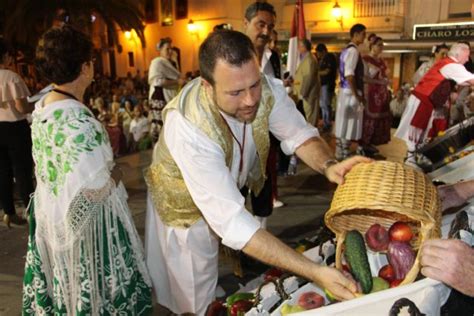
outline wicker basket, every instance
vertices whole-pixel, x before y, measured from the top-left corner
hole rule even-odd
[[[337,269],[342,269],[342,245],[347,231],[355,229],[364,234],[372,224],[377,223],[388,229],[395,221],[406,221],[411,227],[415,236],[411,243],[416,251],[425,240],[440,236],[440,222],[441,218],[440,203],[436,188],[425,175],[401,164],[387,161],[379,162],[357,164],[346,176],[344,184],[338,186],[332,201],[330,209],[325,216],[325,223],[336,235],[337,242],[336,255],[336,265]],[[414,265],[401,284],[407,284],[413,282],[417,276],[420,268],[418,252]]]

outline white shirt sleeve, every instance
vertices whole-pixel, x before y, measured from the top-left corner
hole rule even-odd
[[[467,81],[472,80],[474,79],[474,74],[466,70],[466,69],[463,65],[456,63],[451,63],[446,65],[440,69],[440,72],[445,78],[454,80],[456,83],[460,84]]]
[[[267,77],[271,89],[272,89],[275,100],[275,103],[269,118],[270,131],[274,134],[275,137],[281,141],[281,147],[284,153],[288,155],[293,154],[298,147],[310,138],[319,136],[319,133],[317,129],[306,121],[302,114],[298,111],[294,102],[288,95],[281,80]]]
[[[344,74],[346,77],[349,76],[353,76],[355,75],[355,71],[357,64],[359,56],[359,54],[358,50],[354,47],[350,47],[344,57]]]
[[[241,250],[259,228],[259,224],[245,208],[245,201],[238,188],[235,180],[225,162],[225,155],[221,148],[201,131],[190,123],[178,111],[171,111],[167,116],[163,137],[173,158],[181,172],[188,190],[194,202],[213,231],[222,239],[222,243],[234,249]]]

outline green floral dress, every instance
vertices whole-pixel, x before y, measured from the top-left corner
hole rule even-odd
[[[106,132],[100,123],[94,119],[90,111],[78,102],[71,100],[56,102],[43,108],[41,99],[33,115],[32,133],[33,143],[33,154],[36,164],[36,174],[38,185],[29,208],[30,228],[23,289],[23,315],[147,315],[152,313],[151,285],[144,261],[143,249],[128,208],[126,191],[121,183],[117,185],[110,177],[110,171],[113,165],[113,156]]]

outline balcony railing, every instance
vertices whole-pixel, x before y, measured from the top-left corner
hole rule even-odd
[[[354,17],[371,17],[394,16],[403,16],[405,12],[405,0],[354,0]]]

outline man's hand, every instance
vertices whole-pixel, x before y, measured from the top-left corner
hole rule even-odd
[[[321,288],[326,289],[333,294],[336,299],[341,300],[346,300],[353,299],[357,290],[356,284],[344,276],[339,270],[325,266],[321,266],[316,270],[315,275],[316,273],[314,280]]]
[[[373,161],[373,160],[366,157],[360,156],[355,156],[341,162],[331,166],[327,168],[326,173],[325,173],[328,180],[334,183],[340,184],[344,184],[344,177],[353,167],[359,163],[369,163]]]
[[[247,254],[265,263],[293,273],[301,276],[314,282],[319,286],[328,290],[337,298],[343,300],[354,298],[356,290],[356,285],[352,281],[348,279],[338,270],[317,264],[288,246],[264,229],[259,229],[251,238],[247,243],[242,250]]]
[[[422,267],[421,271],[423,275],[442,282],[469,296],[474,296],[474,249],[462,241],[451,239],[446,240],[434,239],[425,242],[421,249],[421,263]]]

